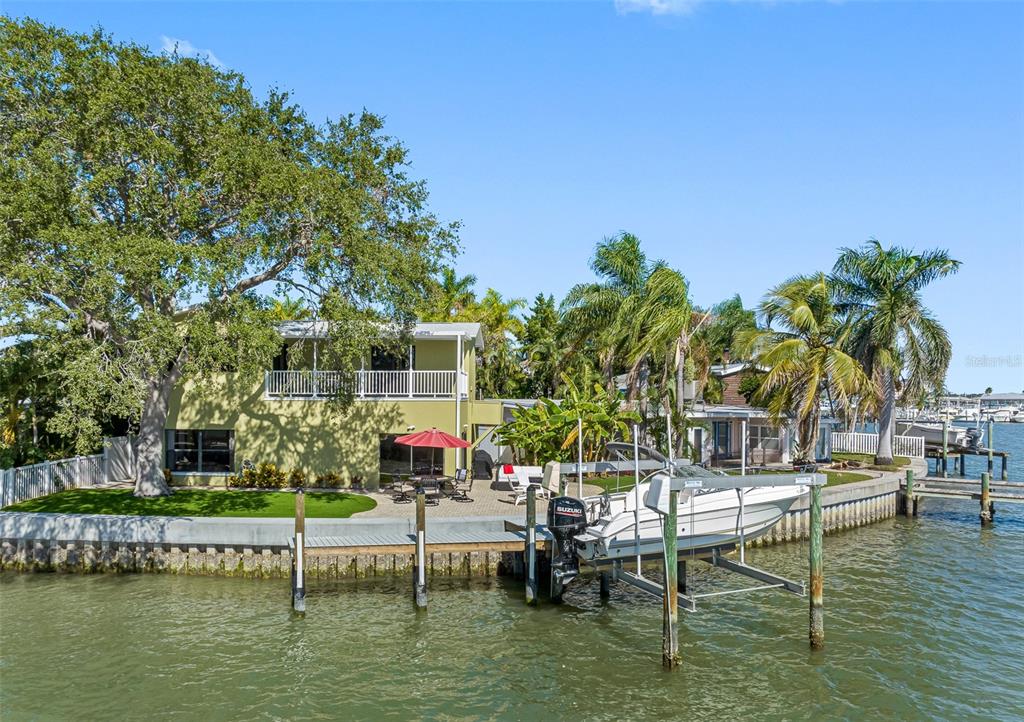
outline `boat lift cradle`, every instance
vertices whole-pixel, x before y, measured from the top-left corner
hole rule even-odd
[[[663,527],[668,512],[670,491],[693,494],[701,490],[743,489],[758,487],[791,486],[824,486],[827,482],[826,475],[802,473],[770,475],[736,476],[717,475],[672,477],[665,472],[651,476],[651,484],[643,504],[661,516]],[[807,595],[805,585],[748,564],[725,558],[723,554],[734,549],[736,544],[729,544],[688,551],[690,558],[700,559],[712,565],[757,581],[762,584],[738,589],[695,594],[679,593],[680,606],[688,612],[696,612],[698,599],[772,589],[789,592],[802,597]],[[622,560],[616,560],[612,562],[612,577],[661,599],[665,596],[663,585],[623,569]],[[738,520],[738,529],[744,529],[741,515]],[[740,545],[746,541],[741,532]],[[665,559],[666,564],[678,561]],[[737,514],[742,515],[742,507]]]

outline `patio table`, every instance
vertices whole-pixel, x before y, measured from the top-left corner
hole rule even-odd
[[[451,480],[451,477],[440,475],[421,475],[410,477],[410,483],[416,488],[421,487],[426,491],[428,503],[438,504],[442,493],[444,482]]]

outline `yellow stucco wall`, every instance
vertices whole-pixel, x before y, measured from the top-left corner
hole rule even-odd
[[[229,429],[235,432],[235,469],[239,469],[244,458],[256,463],[270,462],[287,471],[299,468],[312,480],[315,475],[334,471],[350,482],[356,476],[373,485],[379,478],[379,439],[381,434],[404,434],[411,424],[419,431],[434,427],[456,435],[456,400],[355,400],[346,410],[326,400],[285,400],[264,398],[262,378],[247,378],[232,374],[221,374],[203,384],[184,382],[172,395],[167,429]],[[460,402],[460,423],[471,442],[475,424],[499,424],[502,417],[501,402],[472,400],[474,354],[471,346],[465,358],[471,381],[469,399]],[[175,483],[222,485],[227,475],[194,475],[174,475]],[[448,370],[454,366],[454,342],[424,342],[428,349],[427,359],[440,365],[442,351],[435,347],[449,345]],[[443,453],[446,474],[455,473],[455,450],[439,451],[438,457]],[[471,451],[463,453],[462,465],[469,463]],[[417,350],[417,368],[422,368]]]

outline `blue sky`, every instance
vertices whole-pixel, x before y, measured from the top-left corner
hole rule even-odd
[[[596,241],[624,229],[639,235],[651,256],[664,259],[687,274],[696,303],[711,304],[737,292],[752,306],[768,287],[796,273],[829,269],[840,246],[857,245],[870,237],[915,248],[942,246],[965,263],[960,273],[929,288],[925,299],[949,330],[956,349],[947,384],[955,391],[1024,390],[1024,3],[866,2],[830,3],[682,2],[671,0],[541,3],[385,3],[37,4],[0,0],[1,10],[83,31],[99,24],[114,35],[159,49],[171,38],[245,74],[254,89],[287,88],[315,121],[366,108],[387,117],[387,130],[411,147],[414,174],[428,180],[435,213],[464,223],[458,268],[507,295],[561,294],[574,283],[591,277],[586,264]]]

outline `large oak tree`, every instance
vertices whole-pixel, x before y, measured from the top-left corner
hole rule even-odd
[[[101,32],[74,34],[34,22],[0,18],[0,318],[3,334],[34,334],[39,343],[61,348],[66,359],[60,373],[62,407],[51,423],[85,447],[97,440],[97,418],[116,413],[138,423],[136,494],[166,494],[161,449],[171,390],[183,379],[226,369],[245,374],[262,370],[280,347],[262,291],[282,284],[301,291],[324,318],[348,321],[334,324],[338,346],[353,347],[353,336],[374,334],[381,319],[407,325],[428,279],[455,249],[455,226],[441,223],[426,208],[426,187],[407,176],[407,150],[382,132],[382,119],[367,112],[317,126],[280,91],[256,98],[241,76],[192,58],[154,54],[139,45],[118,43]]]

